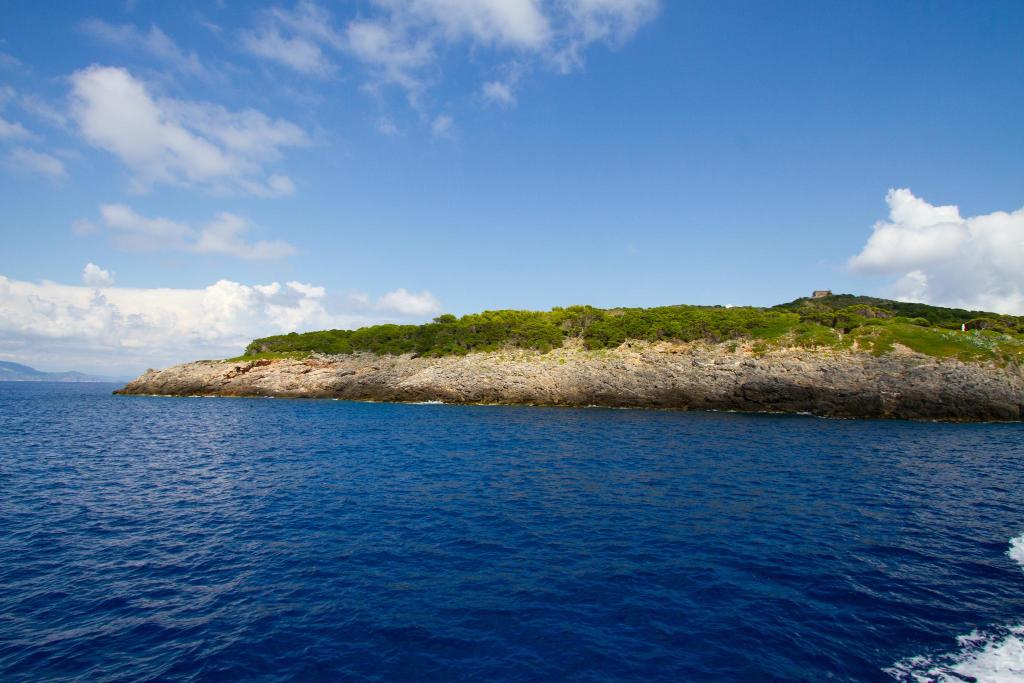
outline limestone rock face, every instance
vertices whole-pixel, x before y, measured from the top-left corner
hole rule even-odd
[[[960,421],[1024,420],[1024,369],[934,358],[904,350],[879,356],[856,351],[786,349],[755,355],[748,349],[730,346],[628,343],[614,350],[588,351],[571,345],[545,354],[514,350],[434,358],[361,354],[333,356],[315,355],[305,359],[230,361],[200,361],[147,372],[116,393],[137,394],[300,397],[390,401],[443,401],[447,402],[726,410],[756,412],[799,412],[838,417],[882,417]]]

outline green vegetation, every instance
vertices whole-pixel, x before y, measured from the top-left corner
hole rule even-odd
[[[575,338],[588,350],[612,349],[629,340],[689,342],[751,342],[756,353],[783,346],[815,348],[856,348],[878,354],[891,352],[897,344],[931,356],[1024,363],[1024,318],[849,295],[837,295],[814,299],[802,299],[770,308],[703,306],[601,309],[585,306],[559,307],[546,312],[501,310],[463,316],[443,315],[424,325],[380,325],[353,330],[333,330],[272,336],[252,341],[238,360],[304,356],[310,353],[345,354],[362,351],[380,354],[410,354],[432,357],[515,348],[547,352]]]
[[[778,310],[787,310],[799,313],[802,319],[813,319],[818,316],[818,321],[828,324],[829,316],[870,311],[870,316],[861,313],[862,317],[905,318],[918,324],[959,330],[963,323],[991,321],[1007,327],[1007,331],[1024,333],[1024,317],[1001,315],[992,313],[934,306],[919,303],[901,302],[871,297],[840,294],[817,299],[803,298],[774,307]],[[969,323],[968,329],[973,329]]]
[[[226,360],[230,362],[238,362],[267,359],[272,360],[289,358],[296,359],[300,359],[308,357],[312,351],[276,351],[254,352],[250,353],[248,350],[243,355],[227,359]]]
[[[547,352],[562,345],[567,338],[579,338],[588,349],[615,348],[627,340],[720,341],[748,337],[757,329],[777,326],[781,329],[798,317],[791,313],[766,309],[683,306],[674,306],[644,309],[599,309],[587,306],[574,306],[543,312],[504,310],[462,316],[443,315],[424,325],[381,325],[352,330],[330,330],[300,334],[294,333],[254,340],[246,349],[246,355],[298,351],[336,354],[366,351],[382,354],[414,353],[424,356],[460,355],[475,351],[490,351],[511,347]]]

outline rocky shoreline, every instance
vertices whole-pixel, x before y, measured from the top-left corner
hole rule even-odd
[[[737,345],[683,345],[628,343],[614,350],[588,351],[571,345],[545,354],[514,350],[432,358],[361,353],[337,356],[315,355],[301,359],[263,359],[227,361],[200,361],[147,372],[115,393],[159,395],[258,396],[411,402],[440,401],[452,403],[623,407],[801,413],[832,417],[897,418],[955,421],[1016,421],[1024,419],[1024,369],[935,358],[902,349],[879,356],[857,351],[781,349],[759,354]]]

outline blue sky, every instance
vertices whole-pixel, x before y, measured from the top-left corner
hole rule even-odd
[[[10,2],[0,9],[0,356],[51,369],[68,367],[129,372],[151,365],[233,352],[251,335],[389,321],[422,321],[439,313],[591,303],[600,306],[704,303],[772,305],[824,288],[1024,313],[1024,125],[1024,6],[1019,3],[658,2],[654,0],[434,0],[298,3],[138,2]]]

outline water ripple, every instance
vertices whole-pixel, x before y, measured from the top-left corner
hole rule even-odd
[[[110,396],[107,385],[0,384],[0,680],[9,681],[259,680],[796,681],[946,680],[941,676],[1005,674],[1024,618],[1024,540],[1007,551],[1007,542],[1024,531],[1024,426],[954,425],[691,413],[292,401],[173,399]]]

